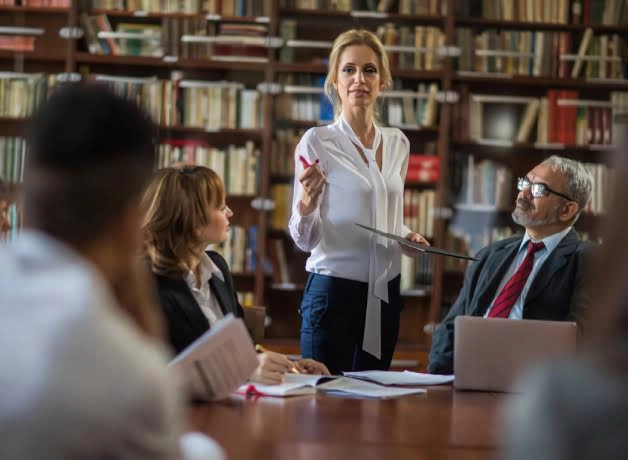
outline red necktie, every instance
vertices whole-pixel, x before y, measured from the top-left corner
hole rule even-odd
[[[489,312],[488,317],[493,318],[508,318],[513,306],[519,297],[533,268],[534,258],[534,254],[545,247],[543,242],[535,243],[530,241],[528,245],[526,256],[516,271],[505,285],[493,304],[493,306]]]

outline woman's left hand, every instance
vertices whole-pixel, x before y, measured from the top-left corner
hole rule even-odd
[[[314,360],[310,359],[302,359],[294,362],[300,373],[308,374],[321,375],[330,375],[330,372],[324,364]]]
[[[430,244],[423,236],[417,233],[413,232],[412,232],[405,236],[405,239],[418,243],[423,244],[429,246]]]
[[[414,232],[412,232],[405,236],[407,240],[428,246],[431,244],[421,235]],[[401,250],[403,254],[409,257],[413,257],[416,255],[416,251],[409,247],[405,246],[401,243]]]

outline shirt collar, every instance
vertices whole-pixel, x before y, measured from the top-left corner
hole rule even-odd
[[[543,242],[548,254],[551,254],[553,250],[557,247],[565,236],[571,231],[572,227],[570,226],[565,229],[561,231],[548,236],[540,241],[534,241],[537,242]],[[526,231],[524,236],[520,245],[519,250],[520,251],[525,247],[527,247],[527,243],[532,239]]]
[[[209,282],[214,275],[223,282],[225,281],[223,273],[215,264],[207,254],[206,252],[203,252],[200,257],[199,262],[200,277],[202,286]],[[189,271],[184,274],[184,279],[190,288],[196,288],[196,280],[193,271]]]

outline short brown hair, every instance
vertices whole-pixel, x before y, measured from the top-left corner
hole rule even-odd
[[[341,109],[341,102],[334,85],[338,75],[338,67],[341,54],[347,47],[357,45],[365,45],[372,49],[379,59],[380,69],[380,78],[383,89],[389,88],[392,83],[392,78],[388,58],[384,48],[381,42],[376,35],[367,30],[361,29],[351,29],[340,34],[335,40],[329,57],[328,72],[324,85],[326,94],[334,106],[334,112],[335,116],[339,116]]]
[[[187,263],[189,257],[203,251],[198,234],[199,227],[209,224],[209,211],[223,205],[225,198],[225,192],[223,182],[216,172],[203,166],[187,166],[180,168],[164,168],[155,173],[144,194],[142,201],[144,215],[143,226],[145,251],[154,272],[171,276],[176,276],[189,270]]]

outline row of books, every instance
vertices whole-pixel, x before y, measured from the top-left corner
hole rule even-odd
[[[266,39],[268,32],[268,25],[256,23],[227,23],[208,21],[204,18],[166,17],[151,20],[151,22],[122,20],[116,17],[111,18],[104,14],[89,15],[82,12],[80,19],[85,35],[86,49],[93,54],[140,56],[158,58],[163,57],[189,59],[235,60],[238,56],[265,62],[267,56]]]
[[[434,15],[445,14],[446,8],[446,2],[438,0],[400,0],[396,1],[392,0],[282,0],[280,4],[282,8],[313,9],[334,9],[340,11],[367,11],[385,13],[394,13],[411,15]]]
[[[422,127],[433,127],[437,125],[438,105],[436,99],[438,91],[438,85],[434,83],[430,84],[420,83],[415,94],[413,91],[400,89],[398,94],[394,89],[382,98],[380,104],[380,120],[383,125],[398,127],[404,129],[418,129]]]
[[[627,23],[625,0],[558,0],[554,1],[538,0],[469,0],[461,2],[460,15],[470,17],[480,17],[497,20],[544,23],[573,24],[591,24],[614,25]]]
[[[432,238],[434,234],[433,210],[436,196],[435,190],[414,190],[406,189],[404,192],[404,224],[413,231],[417,232],[427,238]]]
[[[24,170],[24,164],[26,148],[25,140],[20,137],[0,137],[0,178],[11,183],[17,183],[22,181]]]
[[[256,269],[257,249],[257,238],[258,230],[256,226],[243,227],[236,225],[231,225],[227,238],[225,241],[218,245],[212,246],[212,249],[220,253],[225,259],[232,273],[239,274],[254,273]]]
[[[173,13],[194,14],[199,13],[216,14],[226,16],[268,16],[270,13],[271,2],[267,2],[246,0],[92,0],[92,8],[101,9],[121,10],[125,11],[134,12],[140,11],[150,13]]]
[[[118,94],[136,101],[150,114],[157,123],[163,126],[183,126],[215,131],[222,129],[258,129],[261,125],[261,95],[256,89],[245,89],[243,84],[237,82],[192,80],[184,79],[182,72],[173,72],[171,80],[161,80],[154,77],[142,78],[118,76],[95,75],[91,77],[110,86]]]
[[[624,78],[624,66],[622,62],[622,55],[625,48],[625,40],[617,34],[594,36],[591,28],[586,30],[577,48],[573,46],[571,32],[507,31],[487,30],[477,33],[473,29],[461,28],[456,32],[461,51],[457,66],[459,71],[468,72],[484,72],[511,75],[549,76],[561,78],[586,76],[587,78],[612,79]]]
[[[296,129],[288,128],[284,129],[280,128],[275,130],[275,135],[272,142],[270,160],[270,171],[272,175],[289,176],[294,174],[295,168],[295,149],[304,131],[303,129]]]
[[[56,79],[53,75],[49,77],[43,74],[33,74],[13,72],[0,72],[0,117],[19,118],[29,117],[43,101],[46,100],[48,92],[56,83]]]
[[[514,180],[508,167],[494,161],[486,159],[477,162],[474,155],[459,156],[452,166],[452,181],[453,189],[457,190],[456,207],[461,210],[472,210],[505,211],[512,210],[514,201],[513,200]]]
[[[19,52],[31,52],[35,50],[36,36],[14,35],[0,35],[0,50]]]
[[[204,142],[186,139],[168,139],[159,145],[158,168],[186,165],[201,165],[213,169],[224,181],[227,194],[232,195],[256,195],[259,189],[260,177],[260,152],[252,141],[248,141],[242,146],[229,145],[226,149],[215,148]]]
[[[387,23],[377,28],[376,34],[384,46],[397,47],[406,47],[409,51],[387,51],[389,62],[392,68],[423,70],[439,70],[442,66],[441,61],[437,53],[439,48],[443,46],[445,41],[445,35],[438,27],[420,26],[411,27],[405,26],[398,26],[393,23]]]
[[[509,146],[517,143],[541,145],[556,144],[587,146],[608,146],[612,144],[612,126],[613,114],[628,112],[628,97],[626,92],[611,92],[611,101],[579,99],[578,91],[552,89],[547,91],[546,96],[540,98],[469,94],[467,86],[461,86],[460,91],[460,103],[453,107],[454,127],[454,138],[464,142],[469,140],[483,144]]]
[[[37,7],[60,8],[69,8],[70,6],[71,0],[0,0],[0,6],[16,6]]]
[[[408,257],[401,257],[401,275],[400,286],[402,294],[411,294],[419,290],[426,291],[432,283],[433,257],[429,255],[424,256]]]
[[[444,34],[438,27],[426,26],[417,26],[413,27],[400,25],[391,22],[387,22],[373,30],[387,49],[387,54],[391,67],[402,69],[429,70],[439,70],[442,66],[438,51],[444,44],[445,38]],[[278,58],[280,62],[311,61],[313,55],[315,54],[322,58],[331,51],[333,36],[326,42],[317,41],[314,49],[308,46],[308,39],[296,46],[293,42],[300,42],[298,33],[299,29],[297,20],[291,19],[285,19],[280,22],[279,31],[280,37],[283,41],[283,45],[280,49]],[[326,47],[320,48],[324,43],[328,43]]]

